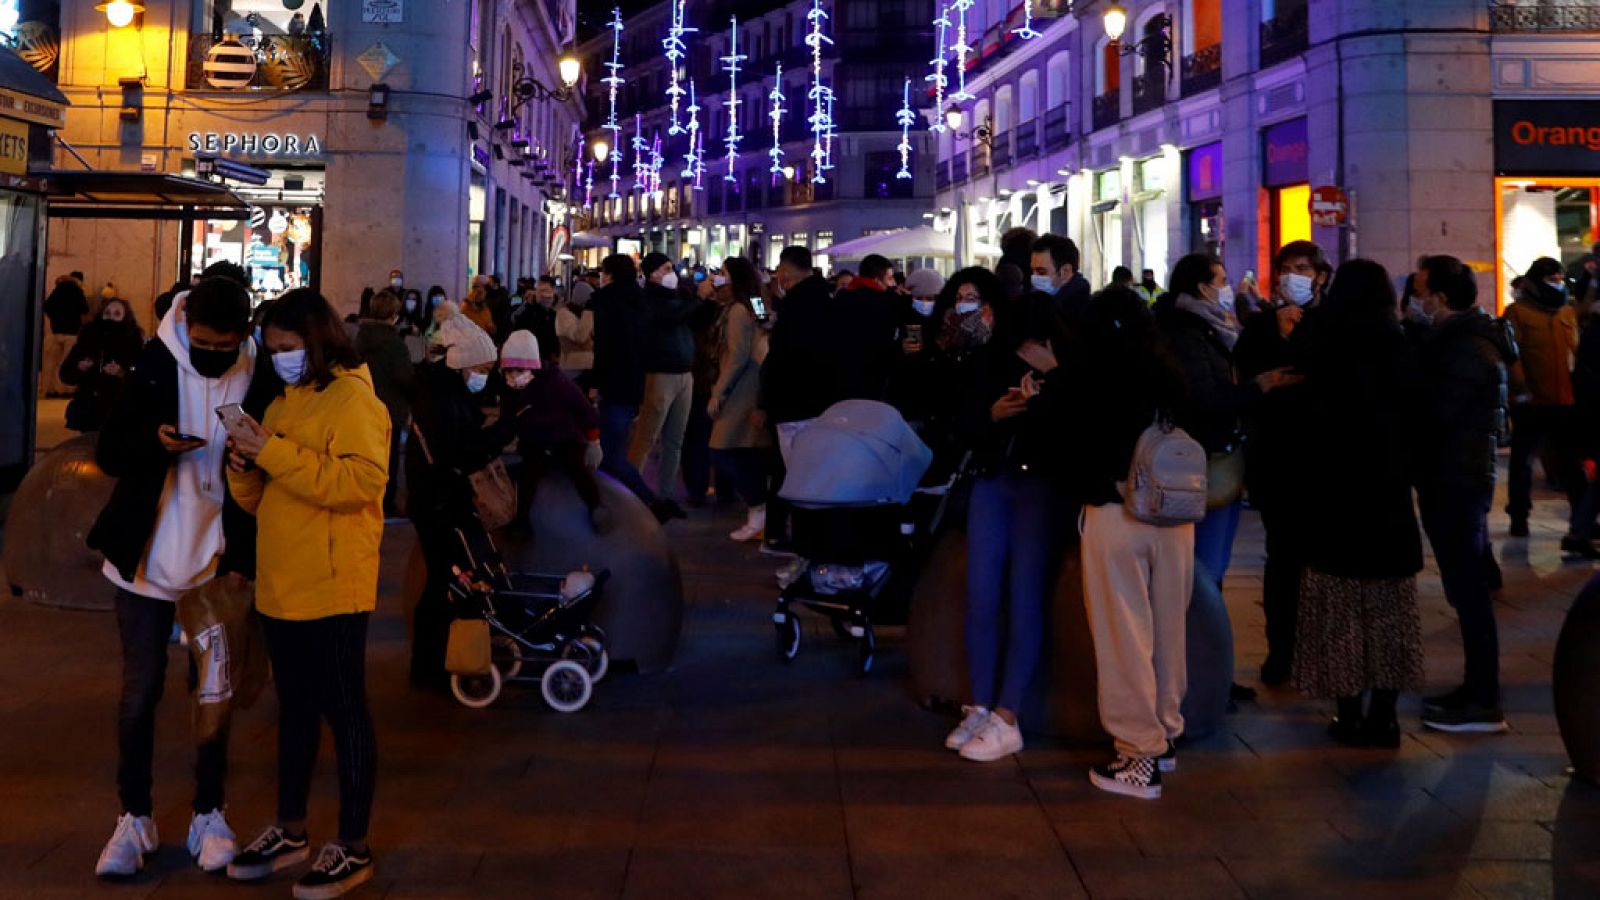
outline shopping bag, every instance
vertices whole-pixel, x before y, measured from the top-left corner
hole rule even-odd
[[[451,622],[448,638],[445,667],[448,672],[459,675],[479,676],[488,674],[491,667],[490,636],[488,622],[482,619],[457,619]]]
[[[216,736],[234,710],[248,708],[258,699],[267,681],[268,665],[263,633],[254,612],[254,586],[239,578],[224,576],[179,596],[176,615],[185,633],[190,637],[189,646],[196,673],[193,710],[193,724],[196,742],[204,743]]]
[[[487,530],[494,531],[509,525],[517,515],[517,489],[502,459],[495,459],[478,471],[469,474],[468,478],[473,492],[473,501],[483,525]]]

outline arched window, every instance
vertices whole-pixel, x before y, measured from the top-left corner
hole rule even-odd
[[[1071,61],[1069,52],[1062,51],[1052,56],[1048,62],[1047,73],[1046,108],[1054,109],[1070,102],[1072,81],[1071,74]]]
[[[1162,35],[1162,24],[1161,19],[1165,12],[1164,7],[1156,4],[1141,12],[1137,22],[1137,27],[1124,35],[1123,42],[1137,41],[1141,47],[1150,48],[1151,52],[1134,54],[1136,60],[1137,74],[1143,76],[1152,64],[1158,66],[1159,52],[1155,49],[1161,46],[1160,42],[1168,38]]]
[[[1009,84],[998,89],[995,94],[994,107],[994,129],[996,135],[1006,135],[1014,125],[1014,108],[1013,89]]]
[[[1095,73],[1095,95],[1105,95],[1116,91],[1120,86],[1120,63],[1121,59],[1118,45],[1111,42],[1108,37],[1102,37],[1096,46]]]
[[[962,130],[968,132],[989,121],[991,114],[991,103],[987,97],[978,101],[975,107],[972,122],[962,122]],[[988,168],[990,157],[990,146],[973,141],[972,146],[974,153],[974,166]]]
[[[1022,75],[1018,87],[1018,98],[1016,114],[1017,123],[1024,123],[1032,120],[1039,115],[1039,101],[1038,97],[1039,77],[1037,70],[1029,70]]]

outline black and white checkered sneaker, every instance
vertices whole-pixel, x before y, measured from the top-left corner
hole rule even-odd
[[[1119,754],[1115,760],[1092,768],[1089,775],[1092,784],[1104,791],[1144,799],[1159,799],[1162,790],[1160,773],[1156,757],[1130,757]]]

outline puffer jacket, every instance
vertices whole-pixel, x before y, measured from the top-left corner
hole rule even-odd
[[[1492,490],[1495,480],[1495,454],[1505,421],[1508,398],[1508,369],[1518,358],[1517,346],[1506,323],[1477,307],[1451,316],[1422,336],[1418,348],[1423,377],[1424,420],[1419,442],[1421,456],[1418,472],[1419,487],[1428,490]]]
[[[1526,397],[1534,406],[1571,406],[1574,401],[1571,375],[1578,346],[1579,326],[1576,310],[1561,297],[1561,301],[1540,291],[1523,295],[1505,311],[1505,318],[1514,328],[1516,341],[1521,351],[1521,362],[1512,369],[1512,392],[1515,397]]]
[[[1217,331],[1202,317],[1179,307],[1177,296],[1169,293],[1158,300],[1153,309],[1157,327],[1167,342],[1167,349],[1183,372],[1186,398],[1177,408],[1177,424],[1184,429],[1210,453],[1226,452],[1235,444],[1242,416],[1262,395],[1252,379],[1240,384],[1235,375],[1232,353]]]
[[[304,621],[372,611],[376,603],[380,545],[384,527],[382,500],[387,482],[390,430],[389,413],[376,396],[368,369],[341,370],[328,387],[293,386],[268,407],[261,425],[273,436],[259,455],[256,467],[243,474],[229,470],[229,486],[242,508],[258,518],[257,609],[273,619]]]

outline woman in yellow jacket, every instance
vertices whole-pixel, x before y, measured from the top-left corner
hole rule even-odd
[[[366,842],[375,781],[376,748],[365,688],[365,654],[368,623],[375,606],[383,522],[381,503],[388,475],[389,417],[332,307],[314,290],[296,289],[275,300],[263,318],[263,342],[286,389],[267,409],[260,425],[247,420],[231,434],[229,484],[240,506],[258,518],[257,607],[262,616],[279,700],[278,821],[236,858],[228,873],[239,880],[258,880],[309,858],[304,819],[323,718],[327,719],[336,740],[340,801],[339,840],[325,845],[312,867],[295,885],[294,896],[303,900],[340,896],[372,877],[372,858]]]

